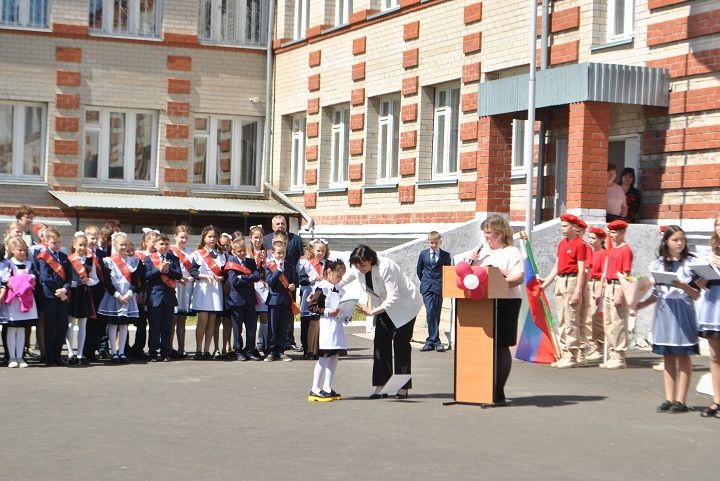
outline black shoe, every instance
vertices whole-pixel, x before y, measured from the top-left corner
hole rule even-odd
[[[67,361],[69,365],[75,365],[79,364],[79,360],[77,356],[73,356],[67,359],[69,360]]]
[[[205,352],[201,355],[203,356],[203,360],[212,360],[213,358],[212,354],[209,352]]]
[[[256,361],[260,361],[261,359],[258,352],[251,351],[244,354],[248,360]]]
[[[119,357],[119,362],[125,364],[129,363],[129,361],[128,357],[124,354],[120,354]]]
[[[159,361],[162,359],[158,357],[157,354],[150,354],[149,357],[148,362],[154,363]]]
[[[398,391],[398,392],[395,396],[396,399],[407,399],[409,396],[409,392],[408,390],[404,390],[404,392],[402,392]]]
[[[284,362],[290,362],[293,360],[289,356],[283,353],[280,353],[278,357],[278,359]]]
[[[672,404],[672,405],[669,409],[670,414],[671,413],[684,413],[689,411],[689,409],[687,405],[681,402],[677,401]]]
[[[424,345],[420,350],[421,352],[425,352],[432,351],[435,349],[434,346],[430,345]]]
[[[271,362],[275,361],[279,359],[275,354],[271,353],[265,357],[264,362]]]
[[[656,412],[659,413],[668,413],[673,404],[671,401],[667,400],[660,405],[656,408]]]
[[[298,352],[301,352],[302,350],[303,349],[297,346],[297,345],[293,343],[290,343],[285,346],[285,350],[290,350]]]
[[[195,353],[193,357],[194,360],[204,360],[204,357],[202,352],[195,352]]]
[[[704,408],[701,412],[701,416],[704,417],[720,417],[719,415],[720,411],[720,405],[717,403],[713,403],[710,407]]]
[[[162,362],[166,363],[171,362],[171,358],[168,356],[166,356],[162,358]]]
[[[95,354],[91,354],[86,357],[82,359],[84,359],[88,362],[87,363],[93,362],[97,362],[99,361],[96,355]]]
[[[99,348],[99,352],[98,354],[100,359],[110,359],[111,357],[107,350],[101,348],[100,350]]]
[[[111,363],[115,364],[119,364],[120,362],[120,360],[119,355],[115,354],[114,353],[111,357]]]
[[[439,344],[435,346],[436,353],[437,352],[445,352],[445,347],[441,344]]]
[[[57,363],[61,366],[69,366],[72,364],[69,360],[62,358],[60,358]]]
[[[237,361],[247,361],[248,359],[246,355],[242,353],[237,353],[236,357]]]
[[[331,394],[322,390],[318,393],[315,393],[311,390],[308,396],[308,401],[313,402],[328,402],[336,400]]]
[[[342,398],[342,396],[340,394],[333,390],[331,390],[328,394],[336,400],[341,400]]]
[[[373,400],[376,399],[386,398],[389,396],[386,394],[374,393],[369,396],[369,399]]]

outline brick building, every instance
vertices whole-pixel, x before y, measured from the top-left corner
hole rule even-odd
[[[22,202],[38,207],[41,215],[77,223],[117,216],[126,223],[167,227],[181,220],[201,225],[208,220],[239,228],[303,207],[313,218],[319,231],[340,237],[357,233],[411,237],[431,227],[456,224],[497,211],[521,222],[525,213],[525,175],[523,158],[530,28],[529,1],[517,0],[278,0],[274,3],[272,98],[266,99],[267,23],[273,9],[267,0],[0,0],[0,213],[5,219]],[[537,94],[536,152],[542,152],[542,219],[549,219],[568,208],[593,219],[603,217],[606,163],[635,167],[643,196],[642,221],[691,225],[720,212],[720,170],[716,158],[720,141],[720,0],[558,0],[549,2],[547,69],[538,73]],[[267,101],[272,107],[269,157],[262,162]],[[282,204],[271,199],[264,179],[290,199]]]

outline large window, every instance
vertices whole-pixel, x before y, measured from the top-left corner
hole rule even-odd
[[[267,0],[200,0],[199,23],[199,32],[201,40],[209,42],[236,45],[266,46],[268,5]]]
[[[0,0],[0,25],[31,28],[48,28],[48,8],[49,0]]]
[[[154,179],[157,138],[157,113],[152,111],[135,111],[116,109],[89,109],[85,111],[83,167],[83,176],[87,179],[124,183],[146,182],[151,183]]]
[[[27,177],[32,178],[41,177],[43,173],[45,150],[46,105],[16,102],[18,103],[0,103],[0,178],[10,176],[17,178]]]
[[[386,10],[394,8],[399,6],[399,0],[381,0],[381,6],[383,11]]]
[[[335,26],[345,25],[349,23],[349,19],[352,12],[352,0],[336,0],[335,7]]]
[[[398,177],[399,153],[399,132],[400,110],[400,99],[388,99],[381,101],[379,106],[378,141],[378,181],[388,181]]]
[[[194,118],[193,158],[192,183],[214,187],[228,186],[233,187],[256,187],[261,151],[261,121],[257,119],[245,119],[234,117],[221,117],[211,116]]]
[[[634,0],[608,0],[608,20],[607,24],[608,40],[615,40],[632,36],[633,32],[634,4]]]
[[[437,89],[435,93],[434,124],[433,149],[433,177],[447,177],[457,173],[459,132],[458,128],[460,100],[460,89],[456,87]]]
[[[295,0],[294,30],[294,39],[301,39],[306,37],[307,31],[309,24],[309,12],[310,0]]]
[[[162,7],[162,0],[89,0],[89,32],[119,35],[150,37],[159,37],[161,29]]]
[[[298,188],[304,186],[305,154],[305,142],[306,120],[305,115],[298,115],[292,118],[291,153],[291,188]]]
[[[339,108],[333,111],[332,116],[331,147],[331,173],[330,182],[336,184],[342,184],[348,181],[349,155],[349,108]]]

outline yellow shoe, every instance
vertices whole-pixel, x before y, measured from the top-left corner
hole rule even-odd
[[[335,400],[335,398],[331,396],[331,394],[324,392],[326,391],[321,390],[320,393],[315,393],[311,390],[307,399],[310,402],[331,402]]]

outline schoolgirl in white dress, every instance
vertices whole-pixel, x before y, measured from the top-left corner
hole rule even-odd
[[[88,240],[83,231],[79,231],[75,234],[72,245],[72,252],[69,259],[73,272],[73,279],[71,283],[68,328],[66,335],[66,344],[68,351],[68,359],[70,364],[89,364],[88,359],[84,355],[84,349],[87,330],[87,321],[89,317],[95,317],[96,313],[93,304],[93,298],[91,288],[99,283],[95,265],[92,258],[87,256]],[[77,351],[73,350],[74,319],[77,320],[78,329],[77,340]]]
[[[189,239],[190,231],[188,226],[181,224],[176,227],[174,235],[175,241],[175,245],[169,248],[179,259],[183,278],[176,283],[176,295],[178,300],[178,304],[175,309],[174,324],[172,330],[176,332],[178,348],[176,355],[179,357],[186,357],[185,346],[186,320],[188,315],[192,314],[191,303],[194,281],[190,271],[192,264],[190,257],[192,250],[187,245]]]
[[[319,341],[318,360],[314,370],[313,384],[307,401],[327,402],[341,399],[341,395],[333,390],[332,386],[339,356],[347,354],[347,345],[343,326],[345,320],[338,318],[339,312],[338,305],[344,294],[344,289],[338,286],[346,272],[344,262],[328,260],[325,264],[324,273],[324,279],[315,285],[314,290],[309,299],[309,311],[319,315]],[[320,383],[324,374],[324,381],[322,388]]]
[[[6,348],[9,354],[9,368],[24,368],[28,366],[23,357],[23,352],[25,345],[25,331],[27,327],[37,323],[38,315],[32,287],[37,282],[38,276],[31,261],[27,258],[27,246],[21,238],[12,238],[7,243],[10,259],[4,261],[0,269],[2,278],[2,289],[0,289],[0,322],[4,324],[7,331],[7,341]],[[25,293],[13,290],[20,284],[25,284]],[[21,277],[25,277],[24,282],[18,282]],[[17,278],[13,282],[11,278]]]
[[[190,256],[192,265],[190,271],[194,279],[191,308],[198,316],[196,331],[196,347],[195,360],[208,360],[213,358],[209,351],[214,331],[217,314],[223,311],[224,307],[223,288],[224,279],[222,269],[226,261],[225,255],[218,250],[218,243],[221,231],[210,224],[203,229],[199,246]]]
[[[701,411],[701,417],[713,417],[720,418],[720,280],[704,281],[698,282],[703,288],[698,319],[698,335],[708,340],[710,354],[710,370],[713,388],[713,403]],[[710,244],[710,249],[704,260],[716,268],[720,268],[720,216],[715,218]]]
[[[127,255],[129,243],[126,233],[119,232],[112,235],[113,249],[114,255],[103,258],[103,264],[106,292],[98,308],[98,315],[103,317],[108,325],[108,336],[112,356],[110,360],[114,363],[127,363],[128,359],[124,352],[128,335],[128,323],[137,323],[139,312],[136,296],[137,294],[139,257]]]

